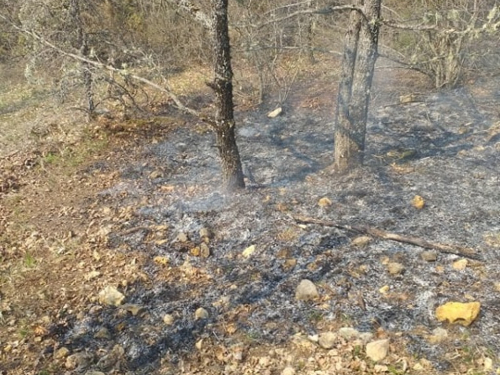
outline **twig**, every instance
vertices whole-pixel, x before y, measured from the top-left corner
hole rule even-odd
[[[415,245],[423,248],[436,250],[444,253],[453,254],[476,260],[482,260],[482,257],[472,249],[453,245],[442,244],[428,241],[418,237],[401,235],[384,231],[377,228],[366,226],[347,225],[332,221],[323,220],[297,215],[293,215],[294,220],[299,223],[323,225],[322,226],[332,227],[358,233],[367,234],[384,240],[388,240]]]

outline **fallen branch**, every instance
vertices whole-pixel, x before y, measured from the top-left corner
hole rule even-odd
[[[347,225],[332,221],[323,220],[297,215],[293,215],[294,220],[298,223],[322,225],[323,226],[332,227],[362,234],[367,234],[377,238],[415,245],[423,248],[436,250],[444,253],[453,254],[472,259],[478,260],[482,260],[481,256],[472,249],[458,246],[430,242],[421,238],[412,236],[405,236],[384,231],[373,227],[365,226]]]

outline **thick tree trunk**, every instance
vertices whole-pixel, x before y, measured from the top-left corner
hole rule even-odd
[[[212,0],[214,14],[213,19],[214,47],[214,64],[215,76],[213,84],[210,85],[214,89],[216,96],[216,108],[215,127],[216,139],[222,170],[224,188],[229,191],[233,191],[245,187],[244,179],[240,157],[235,137],[235,130],[232,76],[233,76],[231,64],[227,11],[228,4],[228,0]]]
[[[346,171],[362,165],[364,156],[366,128],[370,95],[371,88],[377,54],[381,0],[358,0],[358,6],[363,6],[363,15],[356,11],[351,11],[350,24],[346,37],[342,68],[342,75],[339,89],[335,122],[335,166],[337,171]]]

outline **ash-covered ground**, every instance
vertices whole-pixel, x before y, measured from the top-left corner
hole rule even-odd
[[[95,200],[112,208],[132,207],[130,216],[109,233],[109,246],[121,251],[140,250],[152,258],[145,271],[155,281],[123,288],[127,303],[138,305],[146,312],[141,315],[122,314],[117,307],[93,307],[60,338],[72,351],[109,349],[118,343],[124,350],[125,368],[133,374],[160,373],[166,362],[180,374],[184,358],[196,350],[194,344],[205,338],[231,347],[248,338],[251,346],[287,344],[298,331],[311,336],[328,327],[351,326],[363,332],[382,330],[400,339],[408,353],[430,360],[437,371],[449,371],[451,364],[444,354],[463,343],[453,339],[447,345],[429,343],[424,336],[437,327],[445,327],[452,337],[468,337],[468,345],[488,348],[497,354],[500,349],[500,126],[500,79],[477,82],[470,87],[418,95],[406,103],[374,101],[369,119],[365,168],[341,177],[330,172],[333,161],[333,117],[329,110],[285,108],[283,115],[270,120],[264,111],[238,113],[238,140],[243,162],[254,178],[245,191],[229,196],[219,191],[220,176],[214,138],[209,131],[194,131],[189,126],[172,131],[156,144],[144,144],[137,157],[127,159],[120,166],[121,183],[101,192]],[[437,260],[432,262],[421,259],[422,247],[374,238],[365,248],[350,243],[358,234],[317,225],[297,225],[292,215],[301,215],[353,225],[367,225],[395,233],[414,236],[433,242],[473,248],[482,260],[471,260],[463,271],[451,267],[459,256],[437,252]],[[437,322],[434,308],[448,301],[480,301],[481,314],[469,328]],[[321,297],[317,302],[295,301],[295,289],[303,278],[315,282]],[[405,270],[396,274],[388,273],[387,262],[401,262]],[[211,256],[199,256],[193,249],[207,242]],[[411,202],[416,194],[425,199],[424,209],[416,209]],[[154,227],[168,227],[165,238],[153,238]],[[208,311],[208,318],[195,320],[194,314],[200,306]],[[95,334],[105,327],[110,334],[96,340]],[[171,326],[162,321],[167,313],[176,318]],[[317,202],[326,196],[332,204],[321,207]],[[200,229],[209,229],[209,240],[201,238]],[[252,244],[256,249],[249,257],[242,254]],[[234,334],[222,328],[234,324]],[[389,287],[386,294],[379,292],[384,285]],[[206,373],[224,372],[207,368]],[[108,168],[102,162],[94,168]]]

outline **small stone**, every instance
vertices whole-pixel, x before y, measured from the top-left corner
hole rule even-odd
[[[335,344],[337,339],[337,335],[333,332],[324,332],[319,335],[319,341],[318,341],[320,346],[325,349],[332,349]]]
[[[204,227],[202,228],[201,228],[199,232],[200,236],[200,237],[204,238],[202,237],[210,238],[211,236],[210,230],[208,228]]]
[[[163,177],[163,175],[162,171],[158,170],[156,170],[154,171],[149,174],[149,178],[153,180],[159,178]]]
[[[429,337],[429,342],[433,344],[437,344],[443,342],[448,337],[448,333],[447,330],[439,327],[432,331],[432,335],[430,336]]]
[[[94,335],[94,338],[99,339],[110,339],[111,337],[111,335],[108,329],[104,327],[103,327],[97,331]]]
[[[372,240],[372,238],[368,236],[358,236],[351,241],[351,245],[353,246],[360,247],[362,248],[367,246]]]
[[[87,375],[104,375],[106,374],[100,371],[91,370],[89,371],[88,371],[84,374]]]
[[[208,258],[210,255],[210,250],[208,246],[205,242],[202,242],[200,245],[200,253],[201,257]]]
[[[387,356],[389,348],[389,340],[387,339],[382,339],[384,340],[379,340],[371,342],[366,345],[366,353],[367,357],[368,357],[374,361],[378,361],[382,360]]]
[[[418,371],[423,371],[424,369],[425,368],[421,365],[423,364],[417,363],[413,366],[413,370]]]
[[[295,371],[292,367],[287,367],[282,371],[281,375],[295,375],[296,372]]]
[[[65,367],[68,369],[84,369],[90,365],[93,358],[91,354],[83,352],[79,352],[81,353],[76,353],[71,355],[66,358]]]
[[[452,266],[455,270],[465,270],[468,264],[468,263],[467,259],[462,259],[455,261]]]
[[[195,345],[195,347],[199,350],[201,350],[203,346],[203,339],[201,339],[197,341]]]
[[[206,319],[210,316],[209,315],[208,311],[201,307],[195,311],[195,319],[197,320],[202,319]]]
[[[174,317],[170,314],[166,314],[163,318],[163,322],[167,325],[172,325],[174,322]]]
[[[258,362],[260,366],[264,367],[268,367],[270,363],[270,359],[267,355],[266,357],[260,357]]]
[[[319,335],[315,334],[313,335],[308,335],[308,340],[310,340],[312,342],[318,343],[319,339]]]
[[[414,207],[419,210],[423,208],[425,205],[425,200],[421,196],[417,195],[412,199],[412,203],[413,207]]]
[[[108,305],[118,306],[122,303],[125,298],[126,297],[115,288],[116,287],[111,286],[107,286],[99,293],[98,298],[98,299],[101,304]]]
[[[307,279],[303,279],[299,284],[296,290],[295,297],[298,300],[305,300],[303,301],[311,300],[315,299],[319,297],[319,294],[315,285],[313,282]]]
[[[268,118],[274,118],[278,116],[282,113],[282,107],[278,107],[278,108],[267,114]]]
[[[61,347],[55,352],[54,357],[56,359],[60,359],[65,358],[69,355],[70,351],[65,347]]]
[[[360,332],[357,330],[353,328],[349,327],[343,327],[339,329],[338,334],[343,338],[347,340],[354,339],[360,337]]]
[[[379,292],[382,294],[387,294],[389,292],[390,288],[390,286],[386,285],[385,285],[379,289]]]
[[[390,275],[397,275],[402,274],[405,269],[404,265],[400,263],[395,262],[391,262],[387,264],[387,269]]]
[[[286,271],[290,271],[295,267],[297,263],[297,259],[293,258],[289,258],[285,260],[283,267]]]
[[[436,251],[428,250],[429,251],[424,251],[421,253],[420,254],[421,259],[428,262],[433,262],[437,260],[437,253]]]
[[[487,357],[485,357],[484,360],[484,371],[486,372],[490,372],[493,368],[493,360],[491,358]]]
[[[176,240],[179,242],[184,243],[188,241],[188,237],[186,233],[182,232],[181,232],[177,235]]]
[[[125,304],[120,307],[120,308],[132,313],[133,316],[138,316],[142,315],[145,311],[144,307],[136,304]]]
[[[388,372],[389,370],[387,366],[383,365],[378,365],[378,364],[374,366],[374,372],[377,373],[381,373]]]

